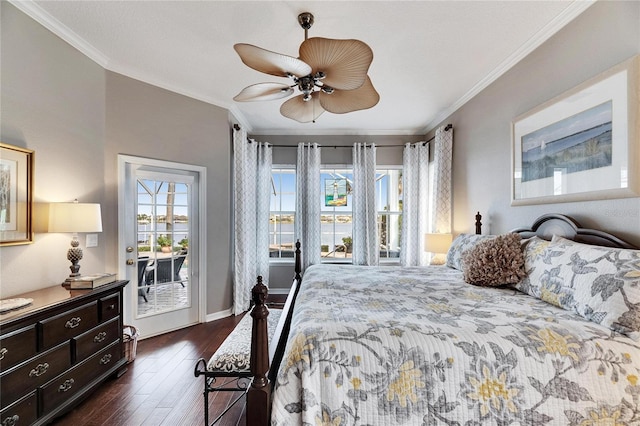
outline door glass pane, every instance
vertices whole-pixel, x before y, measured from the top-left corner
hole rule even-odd
[[[136,317],[142,317],[191,307],[189,272],[190,200],[190,185],[168,181],[139,179],[137,183],[138,192],[136,201],[137,219],[136,227],[138,256],[138,300]]]

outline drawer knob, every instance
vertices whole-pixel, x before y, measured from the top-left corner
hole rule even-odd
[[[0,360],[3,360],[5,356],[8,352],[8,349],[7,349],[3,347],[3,348],[0,349]]]
[[[100,364],[104,365],[108,364],[111,360],[112,356],[111,354],[105,354],[100,360]]]
[[[59,386],[58,391],[59,392],[66,392],[71,389],[74,383],[74,379],[72,378],[67,380],[64,383]]]
[[[81,318],[79,317],[74,317],[67,321],[65,325],[66,328],[71,329],[75,328],[79,326],[81,322]]]
[[[108,305],[108,310],[114,310],[115,308],[115,304],[110,304],[112,305]]]
[[[103,342],[106,338],[107,334],[106,332],[100,332],[98,335],[94,336],[94,340],[93,338],[94,343],[99,343]]]
[[[45,362],[46,363],[38,364],[36,368],[32,369],[29,374],[29,377],[38,377],[45,373],[48,369],[49,368],[49,364]]]
[[[13,415],[13,416],[5,418],[2,422],[2,426],[12,426],[17,425],[19,420],[19,416],[17,415]]]

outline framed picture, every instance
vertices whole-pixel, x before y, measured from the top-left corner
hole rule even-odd
[[[9,245],[28,244],[33,242],[32,221],[33,189],[33,175],[34,155],[33,151],[1,143],[0,144],[0,245]]]
[[[636,197],[640,196],[640,158],[638,120],[640,77],[639,69],[640,56],[636,56],[525,114],[516,118],[512,124],[512,205],[537,204],[615,198]]]
[[[325,206],[332,207],[347,206],[347,179],[325,179]]]

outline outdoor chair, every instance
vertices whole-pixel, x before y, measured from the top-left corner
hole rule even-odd
[[[143,289],[146,282],[145,277],[145,272],[149,261],[149,257],[139,257],[138,260],[138,285],[139,289],[138,291],[138,295],[143,297],[145,302],[148,302],[146,295]]]
[[[179,272],[187,256],[178,256],[173,258],[166,258],[156,259],[153,269],[149,269],[145,274],[145,283],[154,283],[154,273],[155,275],[155,283],[164,283],[173,281],[180,282],[183,288],[184,284]],[[172,273],[172,259],[173,261],[173,276]],[[149,288],[147,288],[147,293],[149,292]]]

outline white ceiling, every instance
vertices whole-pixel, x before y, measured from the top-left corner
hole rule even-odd
[[[587,1],[213,1],[11,1],[16,6],[107,69],[228,109],[253,134],[424,134],[494,80],[592,4]],[[315,22],[308,37],[355,38],[368,43],[375,55],[368,73],[382,100],[372,109],[339,115],[326,112],[315,123],[301,124],[280,115],[279,108],[283,100],[238,103],[231,100],[243,87],[260,82],[289,82],[285,79],[267,75],[246,67],[233,49],[234,43],[243,42],[295,57],[305,34],[297,22],[297,15],[304,10],[314,14]]]

